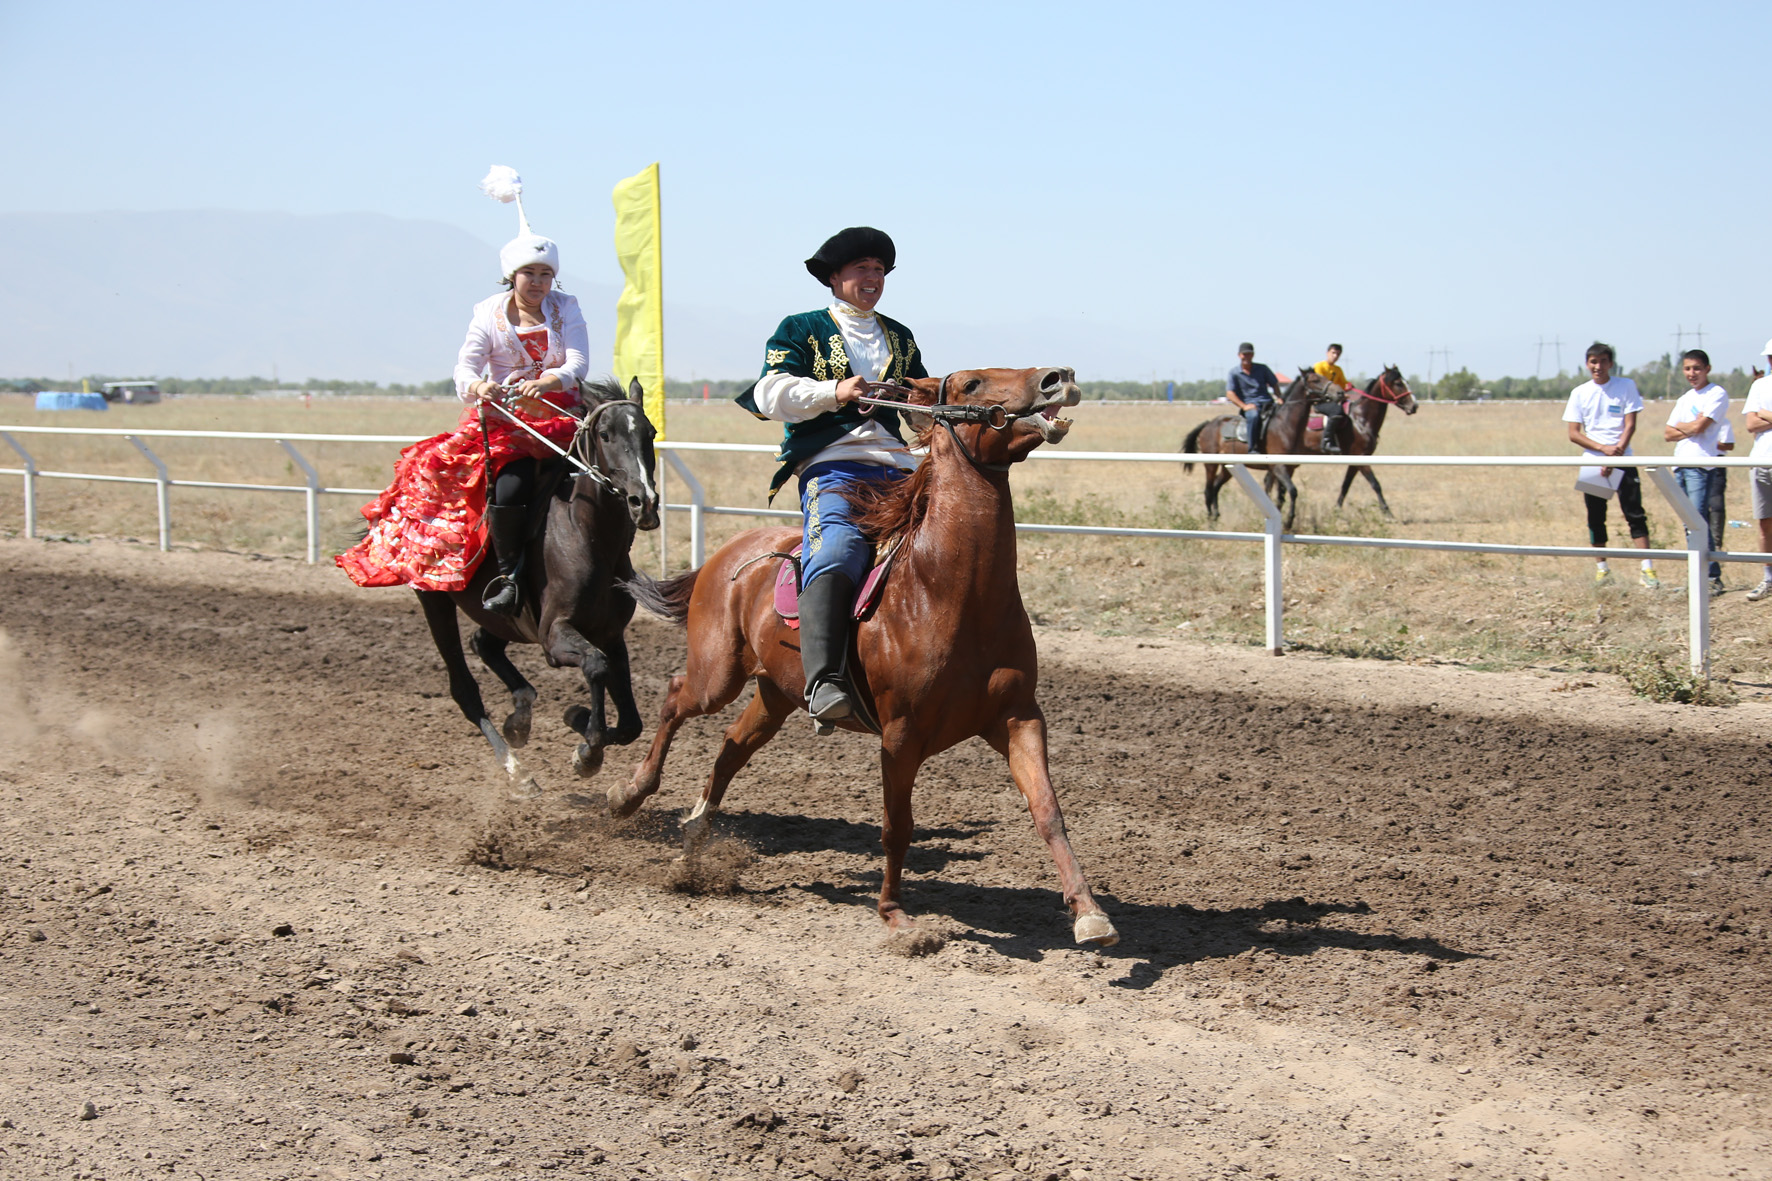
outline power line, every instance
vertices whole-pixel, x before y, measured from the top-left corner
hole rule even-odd
[[[1546,341],[1541,334],[1537,342],[1537,357],[1535,363],[1535,378],[1542,377],[1542,356],[1544,348],[1548,345],[1555,347],[1558,370],[1558,374],[1562,372],[1560,351],[1562,344],[1559,336],[1553,341]]]
[[[1444,371],[1449,372],[1450,358],[1450,348],[1442,347],[1428,350],[1429,364],[1428,369],[1428,379],[1431,384],[1433,379],[1434,357],[1444,358]]]

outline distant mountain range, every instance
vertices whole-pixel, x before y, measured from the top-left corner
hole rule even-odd
[[[413,383],[446,378],[450,373],[473,303],[496,290],[496,248],[454,225],[364,213],[307,216],[233,211],[0,213],[0,378],[83,376],[279,377],[286,386],[308,378]],[[1120,377],[1161,364],[1148,335],[1111,332],[1103,325],[1037,320],[986,326],[945,325],[894,307],[913,324],[931,366],[1070,364],[1084,377]],[[801,306],[755,312],[666,304],[667,371],[674,378],[737,378],[755,375],[763,343],[781,316],[817,304],[815,288]],[[576,279],[568,268],[561,282],[585,307],[594,372],[612,355],[615,287]]]
[[[365,213],[312,216],[224,211],[0,214],[0,377],[102,374],[201,377],[262,375],[297,382],[310,377],[411,383],[448,377],[474,302],[496,291],[496,249],[456,226]],[[737,375],[749,371],[770,326],[742,325],[740,317],[666,305],[672,374]],[[609,363],[614,329],[615,287],[576,280],[567,270],[561,284],[585,305],[593,367]]]

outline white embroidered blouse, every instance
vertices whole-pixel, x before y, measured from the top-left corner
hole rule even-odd
[[[501,384],[513,379],[538,379],[552,372],[560,375],[563,390],[576,392],[589,371],[588,332],[575,296],[552,290],[543,299],[542,316],[548,330],[547,350],[540,362],[531,358],[508,314],[512,295],[503,291],[476,304],[453,374],[458,395],[466,403],[474,400],[469,387],[486,378]]]

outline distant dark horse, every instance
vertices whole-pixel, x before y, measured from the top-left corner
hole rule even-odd
[[[1341,454],[1355,457],[1373,455],[1376,451],[1379,434],[1389,407],[1395,405],[1407,415],[1416,413],[1418,404],[1405,378],[1396,366],[1388,365],[1380,375],[1352,394],[1345,423],[1337,429]],[[1363,475],[1374,491],[1382,512],[1387,518],[1393,515],[1371,466],[1356,465],[1347,468],[1336,505],[1342,507],[1356,474]],[[1321,451],[1321,430],[1308,430],[1303,444],[1306,451]]]
[[[1272,416],[1265,439],[1265,452],[1274,455],[1303,453],[1305,435],[1311,410],[1321,401],[1327,400],[1333,389],[1327,380],[1310,369],[1300,369],[1298,377],[1288,386]],[[1240,415],[1221,415],[1198,425],[1187,436],[1180,450],[1185,454],[1247,455],[1247,443],[1225,435],[1226,428],[1233,430],[1242,420]],[[1282,492],[1279,506],[1286,512],[1285,527],[1291,529],[1296,512],[1297,490],[1291,476],[1295,466],[1249,464],[1253,467],[1264,466],[1267,473],[1263,484],[1271,496],[1276,483]],[[1208,520],[1218,521],[1218,492],[1233,477],[1221,463],[1206,462],[1204,495]],[[1193,460],[1183,461],[1183,473],[1192,471]]]
[[[448,668],[451,696],[467,718],[479,728],[508,773],[528,788],[510,748],[527,744],[537,692],[505,655],[509,643],[542,644],[548,664],[580,666],[591,695],[591,706],[574,705],[565,710],[565,723],[585,739],[576,750],[573,769],[582,776],[594,775],[603,763],[605,746],[631,743],[643,732],[643,722],[633,697],[625,632],[636,607],[624,584],[635,576],[629,553],[638,528],[651,531],[659,525],[659,499],[655,482],[654,428],[644,413],[637,380],[625,398],[617,381],[587,383],[583,397],[589,408],[567,451],[591,473],[569,466],[539,511],[546,515],[540,531],[532,529],[520,581],[522,612],[510,619],[482,608],[483,585],[496,573],[493,562],[483,561],[463,591],[417,591],[435,645]],[[458,609],[479,625],[470,642],[476,654],[512,693],[514,708],[500,729],[493,725],[464,656],[456,614]],[[604,712],[606,690],[619,715],[613,731],[606,729]]]

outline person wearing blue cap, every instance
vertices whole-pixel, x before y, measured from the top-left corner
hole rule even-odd
[[[1247,428],[1247,445],[1250,453],[1265,452],[1265,420],[1281,390],[1277,377],[1268,366],[1254,361],[1255,346],[1248,341],[1238,345],[1239,364],[1230,370],[1227,378],[1226,397],[1243,415]]]

